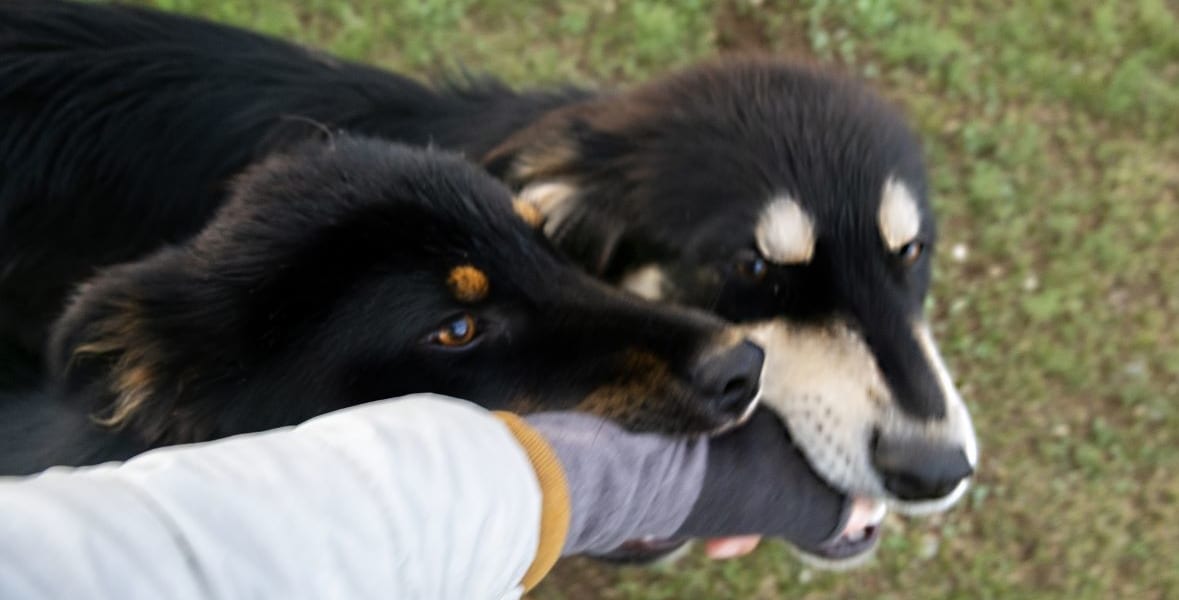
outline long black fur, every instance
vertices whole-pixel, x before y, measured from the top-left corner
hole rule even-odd
[[[621,93],[565,89],[518,92],[488,79],[429,87],[392,73],[337,59],[280,41],[194,19],[127,7],[78,5],[50,0],[16,0],[0,4],[0,169],[7,175],[0,182],[0,339],[27,354],[36,354],[69,289],[101,266],[139,257],[161,245],[193,236],[225,200],[227,181],[257,160],[326,129],[338,128],[418,145],[436,145],[459,151],[517,189],[558,181],[573,191],[569,209],[547,231],[560,248],[590,272],[617,284],[636,268],[653,263],[665,274],[663,298],[712,310],[729,320],[748,321],[781,316],[798,320],[846,319],[863,334],[902,409],[917,420],[943,418],[946,400],[911,328],[921,318],[936,238],[919,144],[896,110],[854,82],[805,67],[758,59],[724,61],[703,66]],[[739,271],[754,249],[754,224],[769,200],[780,193],[792,195],[817,222],[815,259],[805,265],[773,265],[761,281],[744,280]],[[904,182],[921,205],[920,257],[909,265],[883,247],[876,221],[882,186],[890,176]]]
[[[228,181],[257,159],[319,134],[322,128],[350,130],[422,145],[433,144],[478,155],[541,112],[580,95],[575,91],[518,95],[494,81],[472,81],[449,92],[434,91],[411,80],[234,29],[131,7],[89,6],[37,0],[0,2],[0,218],[0,336],[28,348],[39,348],[69,289],[101,267],[139,257],[163,244],[183,240],[198,232],[227,197]]]
[[[536,410],[577,409],[600,414],[637,430],[709,431],[733,421],[754,398],[761,366],[762,351],[726,332],[723,323],[705,313],[654,305],[605,286],[570,264],[514,212],[508,191],[490,176],[451,154],[410,150],[384,142],[337,136],[265,160],[235,182],[232,199],[202,232],[184,244],[164,247],[146,258],[106,269],[82,287],[54,328],[50,350],[51,379],[45,387],[6,392],[0,403],[0,474],[31,472],[53,464],[77,464],[124,457],[154,446],[204,440],[295,423],[344,406],[417,392],[434,392],[463,398],[493,409]],[[436,333],[466,315],[476,333],[468,344],[443,344]],[[457,285],[454,270],[480,275]]]

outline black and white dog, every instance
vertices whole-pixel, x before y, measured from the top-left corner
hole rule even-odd
[[[224,26],[133,8],[18,0],[0,5],[0,264],[0,344],[36,353],[70,289],[100,266],[135,259],[166,243],[187,239],[201,229],[226,198],[229,182],[251,164],[327,128],[459,151],[513,187],[549,238],[590,273],[647,298],[705,308],[744,326],[767,350],[763,400],[778,411],[816,470],[851,496],[885,500],[903,512],[943,511],[961,497],[978,460],[971,419],[938,352],[923,314],[936,235],[919,144],[899,113],[859,84],[815,70],[765,59],[730,60],[704,65],[622,92],[569,89],[516,92],[493,80],[474,80],[431,88],[399,76]],[[850,541],[835,558],[857,557],[871,548],[877,536],[873,527],[868,538]]]

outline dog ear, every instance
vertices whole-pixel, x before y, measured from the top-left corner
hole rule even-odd
[[[185,298],[191,290],[176,275],[183,276],[181,254],[170,249],[148,259],[107,269],[79,288],[69,306],[52,328],[49,351],[51,373],[73,401],[85,402],[85,408],[99,425],[128,431],[147,443],[180,443],[202,439],[213,424],[187,409],[192,380],[204,348],[223,345],[213,339],[226,325],[211,317],[216,311],[207,302],[199,309],[196,299]]]
[[[512,186],[518,188],[530,181],[553,180],[566,177],[576,168],[578,161],[577,123],[584,122],[588,110],[583,103],[548,112],[529,125],[517,131],[483,156],[481,162],[485,169],[494,176]]]
[[[153,342],[147,332],[142,305],[133,292],[127,267],[116,267],[82,286],[66,311],[53,327],[50,345],[50,365],[52,374],[61,381],[68,390],[79,392],[70,394],[72,398],[83,398],[89,405],[85,407],[99,425],[121,428],[141,419],[142,415],[149,410],[156,387]]]
[[[548,215],[544,227],[544,233],[562,252],[584,270],[598,277],[607,277],[613,270],[613,265],[621,242],[626,232],[625,222],[604,211],[598,210],[590,196],[578,193],[571,196],[572,200],[562,210]]]
[[[613,187],[623,185],[619,165],[624,164],[631,151],[624,137],[598,127],[598,106],[583,103],[552,112],[510,137],[483,158],[485,168],[517,191],[515,210],[527,221],[540,226],[545,234],[556,246],[588,272],[601,276],[609,271],[620,241],[626,232],[624,191]]]

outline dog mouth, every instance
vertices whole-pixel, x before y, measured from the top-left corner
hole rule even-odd
[[[754,413],[761,403],[761,393],[760,390],[744,409],[742,413],[733,419],[722,424],[707,433],[709,437],[715,437],[721,435],[744,425],[750,421]]]
[[[839,534],[830,540],[814,548],[795,547],[805,558],[816,559],[821,562],[818,566],[838,568],[845,563],[856,563],[875,549],[881,538],[883,523],[888,511],[886,503],[878,498],[857,497],[849,500],[851,505],[844,525]]]
[[[846,497],[846,515],[838,534],[822,544],[806,547],[794,545],[794,549],[806,563],[819,568],[830,569],[850,568],[857,565],[871,555],[881,539],[884,520],[888,512],[887,504],[881,499],[864,497]],[[626,542],[613,552],[597,557],[603,560],[625,564],[651,564],[665,561],[678,554],[691,540],[687,538],[662,539],[645,537]],[[730,536],[704,540],[706,555],[712,560],[723,560],[743,556],[753,551],[760,541],[761,535]]]
[[[869,559],[880,542],[884,521],[888,512],[888,505],[883,498],[855,495],[843,492],[844,510],[838,532],[826,541],[816,545],[803,545],[787,540],[803,562],[817,568],[835,570],[854,568]],[[693,538],[662,538],[647,536],[627,541],[612,552],[594,557],[608,562],[636,565],[649,565],[670,562],[679,557]],[[712,560],[725,560],[750,554],[759,545],[762,535],[738,535],[703,539],[705,555]],[[722,428],[722,432],[744,424],[751,418],[754,409],[762,402],[760,389],[749,409],[730,426]]]

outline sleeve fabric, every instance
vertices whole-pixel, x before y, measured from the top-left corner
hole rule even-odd
[[[511,413],[497,411],[496,416],[506,424],[526,451],[531,461],[541,489],[542,507],[539,542],[534,560],[523,580],[525,591],[534,588],[553,567],[560,557],[570,535],[572,503],[569,484],[566,479],[562,464],[555,450],[540,432],[534,429],[523,419]]]
[[[191,446],[160,449],[123,463],[76,469],[56,468],[28,478],[0,478],[0,598],[202,598],[418,598],[427,599],[520,598],[527,573],[529,585],[549,570],[542,562],[542,492],[533,464],[546,450],[525,450],[508,424],[474,405],[429,394],[362,405],[317,418],[299,426]],[[568,524],[568,498],[564,498],[564,516],[547,518],[562,539]],[[564,494],[564,480],[551,481],[545,486]]]

